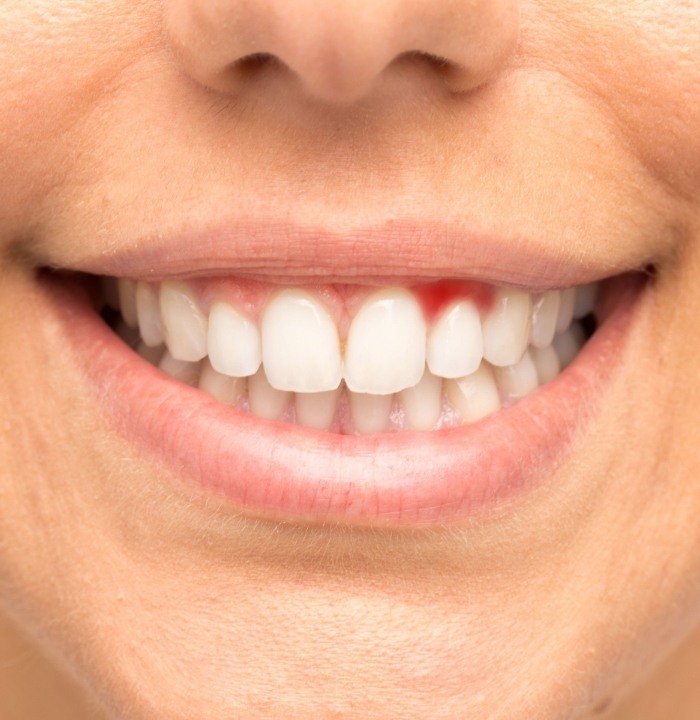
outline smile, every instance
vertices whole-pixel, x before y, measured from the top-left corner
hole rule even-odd
[[[548,482],[582,437],[591,430],[624,356],[625,340],[650,286],[643,272],[605,277],[595,266],[581,268],[514,250],[506,260],[496,244],[458,244],[468,254],[460,258],[437,237],[431,259],[410,263],[411,248],[399,233],[363,245],[354,239],[331,241],[320,233],[295,246],[293,258],[280,242],[214,241],[210,235],[85,261],[70,273],[44,274],[43,285],[90,393],[116,434],[159,469],[156,475],[197,503],[216,497],[228,511],[273,520],[409,527],[441,525],[483,517]],[[446,260],[447,254],[456,274],[438,279]]]
[[[231,280],[167,281],[160,283],[104,278],[102,302],[120,314],[113,324],[140,355],[173,379],[198,387],[220,402],[258,417],[341,434],[363,434],[410,430],[431,431],[477,421],[524,398],[553,379],[575,359],[595,325],[593,313],[598,284],[534,294],[465,281],[446,280],[406,287],[329,286],[283,287],[253,281]]]

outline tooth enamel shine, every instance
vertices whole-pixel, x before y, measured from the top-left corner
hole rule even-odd
[[[322,303],[306,292],[299,290],[286,290],[277,294],[268,304],[262,317],[262,357],[266,375],[270,384],[278,390],[311,393],[334,390],[339,386],[342,374],[342,364],[339,339],[336,326]]]
[[[368,298],[352,321],[348,335],[345,356],[344,378],[349,389],[354,392],[381,395],[388,395],[413,386],[419,382],[424,372],[426,352],[426,325],[420,305],[409,291],[401,288],[378,291]]]

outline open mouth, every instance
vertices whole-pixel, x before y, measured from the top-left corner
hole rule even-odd
[[[222,279],[152,283],[104,277],[99,304],[111,309],[103,313],[117,333],[141,356],[175,380],[194,386],[226,405],[261,418],[342,434],[368,434],[411,430],[432,431],[478,421],[521,400],[556,377],[572,362],[596,328],[595,305],[599,284],[535,293],[464,281],[446,280],[405,287],[372,287],[353,285],[278,286],[257,281]]]
[[[625,272],[605,279],[596,268],[578,268],[541,257],[508,269],[493,245],[465,244],[464,268],[437,234],[430,258],[408,265],[405,236],[396,233],[362,246],[354,239],[330,241],[314,234],[287,253],[282,241],[253,240],[226,233],[219,236],[202,235],[159,249],[144,245],[133,253],[87,261],[67,273],[44,273],[41,282],[75,362],[100,413],[135,452],[160,468],[156,475],[184,491],[189,502],[216,497],[222,510],[273,520],[403,526],[446,524],[483,516],[549,482],[587,432],[594,432],[596,419],[624,357],[624,343],[649,283],[645,272]],[[437,280],[449,254],[455,275]]]

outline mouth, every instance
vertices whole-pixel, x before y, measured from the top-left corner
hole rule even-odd
[[[274,520],[404,526],[447,524],[483,515],[545,483],[586,433],[594,430],[596,416],[621,357],[623,344],[649,277],[639,271],[592,280],[593,270],[578,272],[585,282],[569,283],[578,270],[568,267],[527,283],[519,271],[513,283],[490,281],[475,275],[435,277],[434,268],[388,276],[337,266],[311,277],[250,269],[235,261],[215,267],[179,258],[158,264],[142,255],[140,263],[118,258],[119,273],[44,273],[41,284],[51,293],[69,343],[95,397],[117,433],[169,471],[186,492],[221,498],[232,511]],[[133,275],[120,272],[131,263]]]

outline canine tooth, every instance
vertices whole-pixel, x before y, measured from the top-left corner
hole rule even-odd
[[[556,333],[562,333],[567,329],[573,320],[574,307],[576,296],[576,287],[571,287],[561,291],[559,312],[556,325]]]
[[[173,379],[192,386],[196,386],[199,379],[201,362],[190,362],[174,358],[170,352],[166,351],[163,356],[158,366],[160,370]]]
[[[580,319],[593,312],[597,297],[598,283],[591,283],[576,288],[576,294],[573,315],[574,319]]]
[[[220,402],[232,406],[236,404],[245,390],[246,386],[246,379],[239,377],[233,377],[219,373],[213,367],[209,360],[205,359],[202,363],[201,373],[198,385],[200,389],[213,397]]]
[[[336,411],[337,401],[340,394],[340,388],[328,391],[312,393],[297,393],[295,405],[297,423],[304,426],[320,430],[328,430],[332,424]]]
[[[161,345],[157,346],[150,346],[141,340],[136,349],[137,354],[151,364],[157,367],[165,352],[165,348]]]
[[[537,297],[533,301],[532,326],[530,336],[530,343],[537,348],[543,348],[549,346],[553,339],[556,329],[560,303],[560,295],[559,291],[547,291]]]
[[[527,350],[519,362],[511,366],[495,368],[496,383],[501,395],[510,400],[517,400],[523,398],[538,387],[539,383],[536,367],[528,351]]]
[[[156,293],[149,284],[139,281],[136,286],[136,303],[138,324],[143,341],[147,346],[156,347],[164,343],[164,331],[160,315],[159,299]]]
[[[558,376],[561,371],[561,364],[558,356],[553,346],[550,345],[544,348],[531,347],[530,352],[531,356],[536,368],[539,384],[541,385],[549,382]]]
[[[461,416],[464,422],[474,422],[487,416],[500,409],[501,405],[498,391],[491,367],[483,362],[480,367],[473,373],[463,378],[447,380],[445,382],[445,390],[449,402]]]
[[[248,378],[248,393],[251,413],[261,418],[271,420],[278,420],[286,409],[291,399],[291,393],[278,390],[271,386],[267,379],[264,369],[261,367],[256,373]]]
[[[483,343],[480,316],[474,304],[469,301],[461,301],[454,304],[440,315],[430,332],[427,343],[427,364],[433,374],[446,378],[462,377],[475,371],[481,362],[483,354]]]
[[[384,395],[349,392],[349,400],[354,428],[358,434],[380,433],[386,430],[393,400],[393,394]]]
[[[207,318],[201,311],[192,290],[183,282],[173,281],[166,281],[161,284],[160,297],[160,305],[167,346],[172,356],[177,359],[191,362],[198,361],[207,355]]]
[[[426,326],[421,307],[411,293],[400,287],[376,292],[364,303],[350,325],[346,346],[344,375],[348,388],[355,393],[368,393],[378,395],[388,395],[417,384],[424,373],[426,349]]]
[[[120,305],[118,281],[115,277],[103,276],[100,281],[103,301],[105,305],[117,311],[120,309]]]
[[[118,278],[118,288],[119,304],[122,317],[125,323],[129,326],[133,328],[137,327],[138,323],[136,301],[136,282],[125,278]]]
[[[210,362],[216,371],[225,375],[240,377],[246,377],[254,374],[259,369],[261,362],[261,342],[259,329],[251,319],[227,303],[220,301],[212,304],[209,315],[208,332],[208,350]]]
[[[516,290],[502,289],[496,293],[493,306],[484,319],[482,324],[484,347],[484,359],[496,366],[506,366],[516,364],[524,354],[529,339],[532,309],[532,300],[528,293]]]
[[[566,368],[574,359],[578,354],[585,342],[585,335],[582,328],[578,322],[574,322],[568,330],[556,336],[553,342],[553,347],[559,357],[562,369]]]
[[[415,430],[432,430],[440,418],[442,406],[442,378],[434,375],[427,368],[422,378],[416,386],[402,390],[398,395],[406,414],[407,424]]]
[[[332,390],[339,386],[342,375],[342,365],[338,332],[335,324],[323,304],[307,292],[299,290],[285,290],[274,296],[265,309],[261,324],[262,348],[262,359],[268,381],[271,385],[279,390],[310,393]]]

